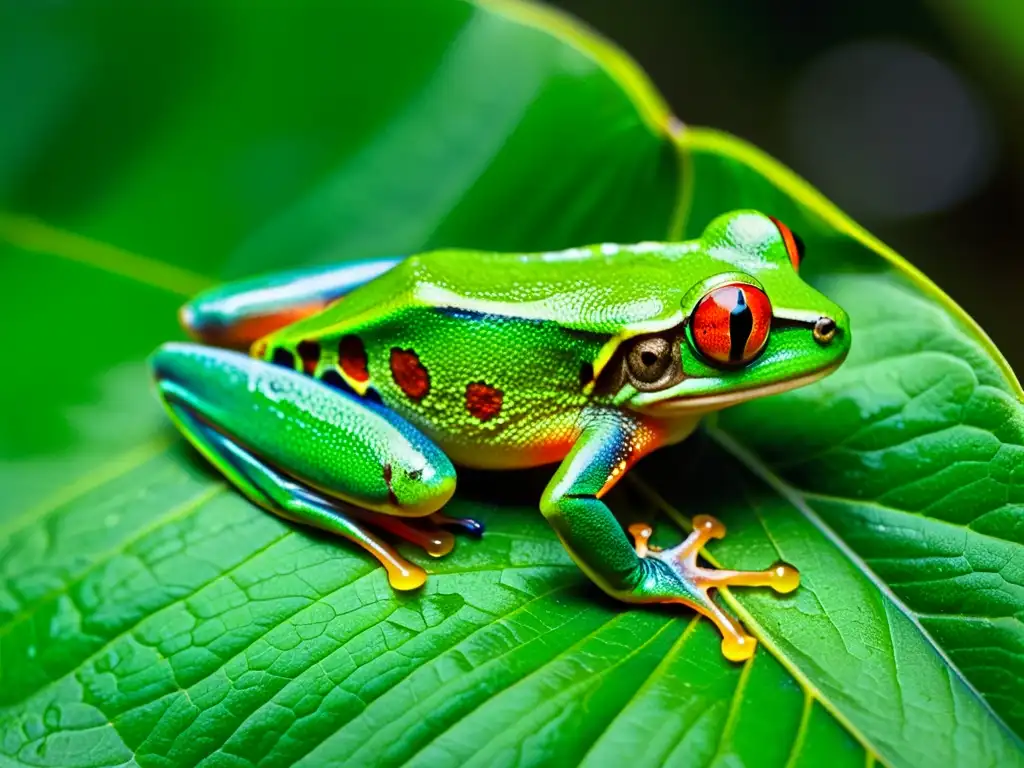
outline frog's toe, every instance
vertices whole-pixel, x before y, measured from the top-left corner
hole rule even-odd
[[[380,562],[386,569],[390,586],[395,590],[406,591],[417,589],[425,584],[427,577],[426,572],[418,566],[396,556],[387,561],[381,560]]]
[[[442,513],[437,512],[430,515],[429,520],[439,526],[451,529],[453,528],[457,529],[461,532],[475,538],[481,538],[486,530],[483,523],[471,518],[466,518],[452,517]]]
[[[634,541],[634,548],[638,557],[645,558],[652,552],[660,552],[661,548],[652,545],[648,542],[653,534],[653,528],[648,523],[633,523],[627,529]]]
[[[403,519],[384,514],[360,510],[356,513],[362,521],[402,539],[418,547],[431,557],[440,558],[450,553],[454,546],[454,537],[450,532],[442,530],[422,519]]]
[[[689,582],[701,589],[723,586],[767,586],[781,593],[793,592],[799,585],[799,571],[787,563],[777,563],[765,571],[744,571],[709,569],[697,565],[697,558],[700,551],[709,540],[724,538],[726,531],[725,526],[715,518],[705,515],[698,515],[693,520],[694,530],[681,544],[656,556],[668,564]]]
[[[702,515],[693,518],[694,530],[681,545],[659,552],[647,547],[647,542],[651,534],[651,527],[640,523],[629,528],[634,537],[638,555],[659,560],[669,567],[685,588],[685,596],[667,598],[665,602],[680,602],[690,606],[712,620],[722,635],[722,652],[729,660],[742,661],[751,657],[756,649],[757,640],[746,633],[738,622],[719,608],[708,592],[713,588],[728,586],[767,586],[781,593],[793,592],[799,585],[799,572],[791,565],[779,563],[764,571],[742,571],[706,568],[697,564],[697,557],[702,547],[711,539],[722,539],[726,532],[724,525],[713,517]]]

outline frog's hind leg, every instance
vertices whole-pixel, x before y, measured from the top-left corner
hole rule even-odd
[[[234,442],[203,423],[182,406],[169,405],[178,427],[211,463],[251,501],[289,521],[313,526],[329,533],[339,535],[360,546],[374,557],[386,570],[391,587],[400,590],[410,590],[422,586],[427,578],[423,569],[405,559],[391,546],[353,520],[361,510],[344,502],[323,496],[276,471]]]
[[[406,538],[436,557],[447,553],[452,547],[451,534],[406,518],[428,518],[447,502],[455,488],[455,469],[436,445],[397,415],[292,371],[230,351],[189,344],[166,344],[153,357],[152,364],[160,396],[177,426],[193,445],[230,481],[252,501],[282,517],[340,535],[370,551],[387,569],[390,582],[397,589],[411,589],[423,584],[425,573],[364,527],[363,522]]]
[[[276,330],[320,311],[349,292],[388,271],[400,262],[402,258],[379,258],[337,265],[304,268],[255,277],[216,287],[197,296],[182,307],[179,314],[182,325],[194,338],[208,344],[242,350],[258,339]]]

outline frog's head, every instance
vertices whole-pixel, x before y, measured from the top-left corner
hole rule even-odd
[[[805,249],[800,239],[779,221],[756,211],[735,211],[713,220],[701,238],[699,251],[686,257],[690,264],[699,263],[699,271],[682,297],[680,311],[672,327],[638,334],[623,339],[617,350],[617,403],[661,417],[716,410],[744,401],[806,385],[834,371],[847,356],[851,340],[848,314],[798,276]]]

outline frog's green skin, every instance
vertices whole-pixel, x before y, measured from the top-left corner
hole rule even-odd
[[[250,345],[250,355],[196,344],[166,344],[152,358],[159,391],[179,429],[249,498],[281,516],[347,536],[384,562],[393,586],[413,589],[426,576],[365,527],[367,523],[414,541],[438,556],[452,548],[451,536],[436,525],[457,522],[438,513],[455,489],[453,464],[496,469],[560,463],[539,504],[543,512],[578,565],[606,592],[628,602],[683,602],[710,616],[724,633],[723,652],[734,660],[748,657],[756,644],[706,594],[710,586],[733,584],[768,585],[785,592],[796,587],[797,573],[785,565],[757,575],[698,568],[696,553],[707,540],[725,533],[716,521],[699,515],[688,541],[665,553],[647,550],[648,527],[631,527],[637,544],[632,545],[601,498],[639,457],[689,436],[703,414],[740,402],[803,385],[834,371],[849,351],[850,333],[847,314],[799,278],[797,243],[783,225],[755,211],[737,211],[715,219],[696,242],[589,246],[553,253],[503,254],[453,250],[275,275],[221,288],[196,298],[182,312],[183,323],[198,339],[226,346]],[[725,284],[732,311],[701,300]],[[761,320],[772,324],[762,351],[756,343]],[[709,317],[730,335],[708,338]]]

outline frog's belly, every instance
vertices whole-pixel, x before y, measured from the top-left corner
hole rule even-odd
[[[507,419],[503,423],[475,425],[462,423],[451,425],[414,414],[409,420],[431,438],[455,464],[476,469],[516,469],[540,466],[560,462],[569,453],[579,436],[579,409],[563,413],[539,414],[515,420]]]
[[[480,428],[472,430],[465,429],[449,430],[440,425],[428,423],[417,423],[445,452],[455,464],[467,467],[482,469],[513,469],[540,466],[560,462],[570,451],[578,436],[577,413],[547,415],[511,424],[496,425],[491,431]]]

